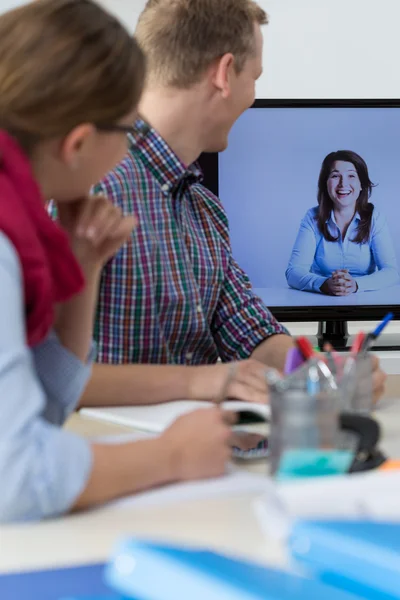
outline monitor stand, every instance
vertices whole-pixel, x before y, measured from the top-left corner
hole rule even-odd
[[[335,321],[319,321],[318,328],[317,338],[318,346],[322,351],[325,344],[329,343],[337,350],[346,350],[348,347],[349,334],[347,321],[341,320],[337,320]]]
[[[322,350],[325,343],[330,343],[336,351],[346,351],[350,349],[355,336],[349,334],[347,320],[336,320],[334,321],[323,321],[319,322],[317,336],[311,340],[313,345],[317,346]],[[373,348],[376,351],[400,351],[400,334],[391,334],[383,333],[377,340]]]

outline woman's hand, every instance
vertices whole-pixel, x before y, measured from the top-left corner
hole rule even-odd
[[[177,481],[215,477],[222,475],[231,456],[232,428],[236,421],[236,414],[216,407],[207,409],[199,409],[177,419],[162,435],[164,451],[164,459],[170,457],[168,461],[170,465],[171,480]]]
[[[346,296],[357,292],[358,288],[357,284],[346,268],[341,270],[337,270],[333,272],[331,277],[326,280],[322,285],[320,289],[322,293],[329,295],[342,296]]]
[[[101,268],[118,250],[128,239],[136,224],[136,217],[124,217],[119,209],[112,204],[109,199],[102,195],[93,195],[68,203],[61,203],[57,205],[60,224],[69,235],[72,249],[78,261],[85,272],[96,267]]]
[[[356,282],[347,269],[342,269],[333,272],[332,275],[333,280],[338,282],[342,287],[342,295],[348,295],[352,293],[356,293],[358,289],[357,283]]]

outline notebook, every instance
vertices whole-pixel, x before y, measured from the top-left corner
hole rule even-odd
[[[211,404],[209,402],[180,400],[166,403],[148,406],[129,406],[80,409],[80,414],[83,416],[133,428],[152,433],[161,433],[167,428],[180,416],[201,408],[210,408]],[[239,424],[257,423],[267,421],[270,415],[270,407],[267,405],[237,401],[227,401],[221,404],[223,409],[230,410],[238,413]]]

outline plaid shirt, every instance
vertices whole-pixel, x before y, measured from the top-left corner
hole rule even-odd
[[[259,343],[274,334],[287,332],[275,319],[259,298],[254,295],[248,278],[233,259],[231,252],[227,217],[220,201],[201,184],[201,172],[195,165],[186,168],[162,138],[141,121],[137,121],[139,135],[130,138],[130,148],[126,158],[94,190],[105,194],[127,214],[136,214],[140,223],[130,239],[104,269],[101,281],[95,331],[99,362],[116,364],[133,363],[203,364],[216,362],[219,357],[224,361],[248,358]]]

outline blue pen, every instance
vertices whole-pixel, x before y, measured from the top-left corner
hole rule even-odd
[[[307,384],[307,391],[308,395],[313,397],[318,395],[320,388],[318,371],[316,366],[311,366],[308,371]]]
[[[375,341],[379,336],[387,325],[394,317],[393,313],[388,313],[384,318],[381,323],[379,323],[375,330],[367,335],[362,345],[361,350],[364,353],[369,351],[372,347]]]

